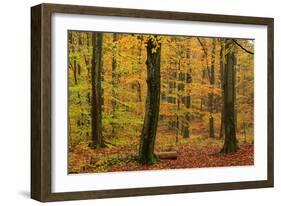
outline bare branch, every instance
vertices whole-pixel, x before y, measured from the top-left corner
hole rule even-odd
[[[197,39],[199,42],[201,46],[206,57],[207,57],[207,52],[205,47],[203,43],[198,36]]]
[[[254,53],[250,51],[245,48],[235,40],[233,39],[232,39],[235,44],[237,45],[243,50],[248,53],[252,55],[254,55]]]

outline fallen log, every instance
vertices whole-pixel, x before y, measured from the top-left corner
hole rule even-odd
[[[155,155],[160,159],[170,159],[174,160],[177,159],[178,154],[177,153],[176,151],[171,151],[167,152],[156,152]]]

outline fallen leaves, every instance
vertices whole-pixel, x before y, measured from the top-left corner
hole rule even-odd
[[[201,140],[196,140],[196,138],[190,138],[192,139],[174,146],[173,149],[177,151],[177,159],[173,160],[169,159],[159,159],[155,165],[143,165],[138,162],[138,151],[136,147],[131,148],[127,146],[125,147],[118,147],[95,149],[91,149],[84,145],[81,145],[74,149],[70,150],[69,157],[69,173],[89,173],[106,172],[127,171],[150,170],[170,169],[191,168],[220,167],[254,165],[254,145],[246,143],[239,145],[240,149],[238,152],[229,154],[218,153],[222,146],[222,141],[208,138],[197,138]],[[158,148],[158,150],[162,148]]]

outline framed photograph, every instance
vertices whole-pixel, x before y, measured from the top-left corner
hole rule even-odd
[[[149,195],[273,187],[274,178],[273,157],[274,152],[273,133],[273,30],[274,22],[272,18],[252,17],[159,11],[49,4],[41,4],[31,8],[31,182],[31,197],[42,202],[147,195]]]

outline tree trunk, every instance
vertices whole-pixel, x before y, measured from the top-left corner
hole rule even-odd
[[[141,135],[140,148],[139,147],[140,162],[143,164],[152,164],[156,162],[156,157],[154,153],[154,147],[158,122],[160,101],[160,62],[161,46],[159,42],[157,42],[157,35],[148,40],[146,48],[147,50],[147,58],[146,62],[147,68],[147,96],[146,101],[145,116],[144,123]]]
[[[234,52],[232,47],[233,45],[232,41],[228,38],[226,41],[225,48],[226,52],[227,50],[226,59],[224,80],[224,114],[225,112],[224,118],[225,134],[225,138],[224,145],[221,151],[223,153],[230,153],[238,151],[239,147],[238,148],[238,143],[236,137],[235,116],[234,99],[235,101],[235,67],[236,61]]]
[[[182,134],[183,138],[189,138],[190,136],[189,125],[190,117],[189,112],[186,112],[184,115],[184,119],[182,129]],[[185,83],[189,84],[192,83],[192,78],[190,64],[190,50],[188,47],[187,54],[187,65],[189,70],[190,71],[186,73],[185,79]],[[191,101],[190,90],[189,88],[185,88],[185,92],[186,94],[183,98],[183,102],[186,109],[190,109],[191,107]],[[188,85],[187,87],[189,87]]]
[[[181,95],[179,93],[180,90],[179,85],[179,78],[181,67],[181,59],[179,59],[178,64],[178,71],[176,73],[176,86],[177,102],[177,106],[176,121],[176,125],[177,129],[176,134],[176,142],[180,141],[179,140],[180,126],[180,113],[179,115],[180,111],[181,99]]]
[[[224,136],[225,133],[224,128],[224,107],[222,104],[221,113],[221,124],[219,138],[224,138],[225,134]]]
[[[73,71],[75,84],[76,86],[78,84],[77,79],[77,63],[76,56],[74,56],[74,67]]]
[[[247,136],[246,127],[246,123],[243,115],[243,121],[242,119],[243,123],[243,131],[244,139],[244,143],[247,143]],[[244,98],[245,96],[245,74],[243,71],[242,82],[242,94]]]
[[[117,104],[116,100],[117,96],[117,86],[118,82],[117,65],[117,58],[116,60],[117,52],[117,44],[116,46],[118,39],[118,35],[117,33],[113,33],[113,44],[112,61],[112,97],[112,120],[113,120],[111,124],[112,128],[112,135],[113,137],[116,131],[116,118],[117,118],[116,114]]]
[[[204,54],[203,56],[202,54],[202,63],[204,60],[204,56],[205,58],[206,66],[207,67],[202,69],[202,73],[201,84],[205,83],[205,79],[207,75],[207,72],[209,68],[208,61],[208,52],[204,45],[204,44],[200,38],[201,37],[197,37],[197,39],[200,44],[202,48],[202,50]],[[200,103],[200,109],[201,113],[203,111],[203,107],[205,103],[205,99],[201,94]]]
[[[190,118],[189,113],[186,113],[184,116],[184,121],[182,129],[182,134],[183,138],[187,138],[190,137],[189,124]],[[185,106],[185,108],[189,109],[191,106],[191,97],[189,94],[188,96],[184,96],[183,98],[183,102]]]
[[[224,127],[224,107],[223,103],[224,93],[224,81],[225,63],[225,44],[224,40],[220,40],[221,45],[220,56],[220,72],[221,90],[221,103],[222,101],[221,110],[221,124],[219,138],[224,138],[225,134]]]
[[[213,101],[214,97],[213,90],[208,96],[209,100],[208,104],[209,108],[209,114],[210,112],[209,121],[209,136],[210,138],[214,138],[215,137],[214,126],[213,109]],[[210,85],[213,87],[215,83],[215,69],[214,71],[215,63],[215,54],[216,44],[216,40],[217,39],[213,38],[212,44],[212,48],[211,65],[209,81],[210,79]]]
[[[205,97],[201,95],[200,100],[200,111],[203,112],[204,108],[205,101]],[[205,84],[206,74],[206,68],[203,68],[202,71],[201,84]],[[207,66],[208,68],[208,63]]]
[[[93,148],[97,148],[104,147],[105,145],[103,141],[102,134],[102,90],[101,85],[102,75],[101,77],[102,71],[102,48],[103,34],[101,33],[93,33],[92,36],[93,49],[92,56],[92,69],[91,73],[92,83],[92,102],[91,100],[92,105],[91,109],[92,121],[92,143],[89,145]]]
[[[136,81],[135,85],[136,87],[136,94],[137,92],[136,97],[136,102],[141,102],[142,101],[141,92],[141,85],[139,81]]]

